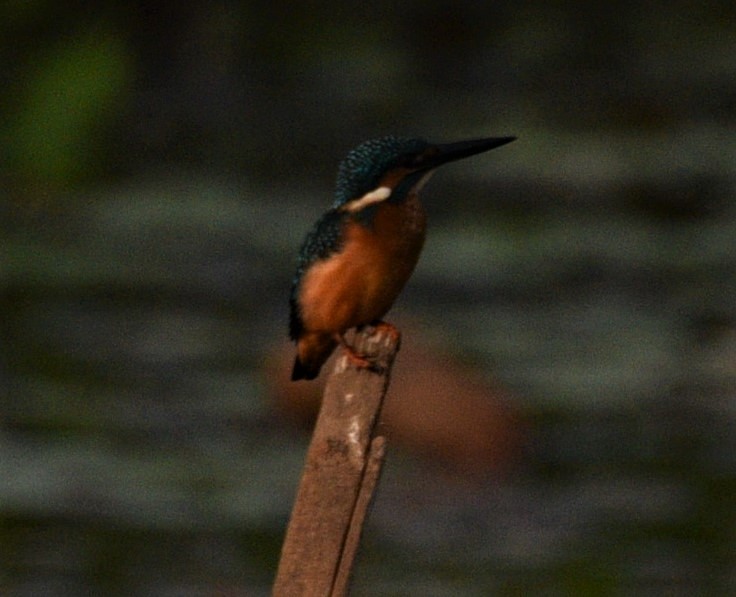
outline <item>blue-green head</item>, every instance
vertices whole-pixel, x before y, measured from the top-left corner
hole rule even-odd
[[[516,137],[503,137],[479,139],[448,144],[433,144],[421,139],[389,136],[364,142],[349,152],[339,166],[334,207],[355,211],[380,201],[400,202],[433,170],[443,164],[486,151],[512,141]]]

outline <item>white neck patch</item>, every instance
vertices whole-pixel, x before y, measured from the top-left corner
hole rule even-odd
[[[392,189],[386,186],[381,186],[367,193],[360,198],[352,200],[341,207],[343,210],[351,212],[357,212],[369,205],[383,201],[391,197]]]

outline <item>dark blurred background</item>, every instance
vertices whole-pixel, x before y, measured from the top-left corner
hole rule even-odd
[[[288,377],[292,348],[285,343],[288,293],[298,246],[310,223],[331,203],[336,165],[350,148],[367,138],[393,133],[443,141],[511,134],[520,138],[512,145],[439,171],[423,194],[431,220],[427,245],[417,272],[389,318],[405,330],[391,405],[389,458],[355,572],[354,595],[727,595],[736,593],[736,136],[736,5],[732,2],[446,2],[294,3],[266,2],[5,2],[0,9],[0,308],[0,592],[4,595],[267,595],[308,441],[308,412]]]

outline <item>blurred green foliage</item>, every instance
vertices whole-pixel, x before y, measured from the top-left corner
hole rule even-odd
[[[1,129],[2,142],[5,149],[9,176],[21,193],[28,194],[40,190],[55,191],[88,178],[96,172],[106,148],[105,131],[114,121],[128,94],[133,76],[132,58],[123,36],[112,23],[103,21],[80,24],[70,32],[19,57],[25,62],[14,71],[20,75],[7,88],[3,99],[8,115]]]

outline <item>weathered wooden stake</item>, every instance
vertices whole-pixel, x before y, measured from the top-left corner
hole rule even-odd
[[[367,328],[356,334],[353,344],[356,352],[366,356],[375,366],[370,369],[358,367],[343,353],[338,359],[326,387],[320,412],[307,454],[300,484],[284,542],[273,591],[275,597],[347,596],[349,580],[365,517],[379,479],[385,453],[385,438],[373,436],[388,385],[391,366],[399,347],[400,335],[393,326],[382,324],[374,328]]]

